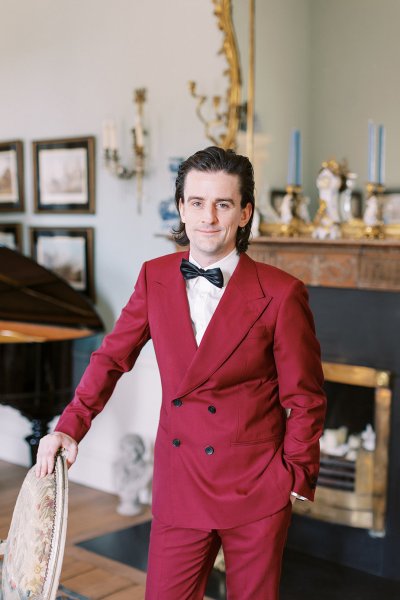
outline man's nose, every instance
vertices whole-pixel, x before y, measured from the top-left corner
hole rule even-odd
[[[203,221],[207,223],[215,223],[217,220],[217,214],[216,207],[212,204],[205,206],[203,214]]]

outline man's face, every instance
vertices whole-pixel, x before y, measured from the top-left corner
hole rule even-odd
[[[181,219],[185,226],[187,236],[190,241],[190,249],[193,256],[201,266],[205,267],[221,259],[235,249],[237,229],[246,225],[250,219],[252,211],[250,202],[245,208],[241,208],[240,180],[238,175],[227,174],[223,171],[215,172],[206,172],[191,170],[186,176],[184,188],[184,199],[180,200],[180,213]]]

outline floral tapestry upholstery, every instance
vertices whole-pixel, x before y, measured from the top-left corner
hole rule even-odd
[[[28,473],[24,481],[17,499],[8,536],[6,541],[2,569],[2,593],[1,600],[55,600],[61,569],[64,550],[67,519],[68,478],[65,459],[60,453],[56,460],[56,466],[53,473],[41,479],[36,478],[34,466]]]

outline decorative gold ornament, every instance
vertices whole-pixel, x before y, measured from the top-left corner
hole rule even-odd
[[[208,120],[203,114],[203,110],[208,99],[205,95],[198,94],[196,81],[188,82],[190,94],[197,100],[196,113],[205,127],[205,135],[212,143],[225,149],[236,147],[239,124],[239,110],[241,99],[241,75],[238,48],[232,18],[232,7],[231,0],[213,0],[214,12],[218,21],[218,27],[224,34],[223,45],[218,54],[224,54],[229,67],[223,73],[228,79],[228,87],[225,99],[226,110],[221,109],[223,102],[221,96],[214,96],[211,101],[214,116]]]
[[[366,205],[363,218],[364,224],[364,237],[368,239],[385,239],[385,227],[383,221],[384,192],[385,188],[382,184],[372,182],[368,182],[366,185],[367,196]]]

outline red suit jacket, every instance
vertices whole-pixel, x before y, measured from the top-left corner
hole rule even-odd
[[[319,443],[325,412],[325,399],[319,347],[304,285],[299,280],[276,268],[256,262],[243,253],[198,348],[191,323],[185,283],[179,269],[181,259],[188,253],[175,253],[148,262],[143,265],[134,291],[112,331],[93,355],[74,397],[60,418],[56,430],[67,433],[79,442],[89,429],[93,418],[102,410],[122,373],[131,369],[143,345],[152,338],[162,380],[163,397],[155,448],[153,490],[153,514],[166,524],[201,529],[230,528],[263,518],[280,510],[287,504],[292,490],[312,501],[319,467]],[[287,419],[285,408],[291,411]]]

